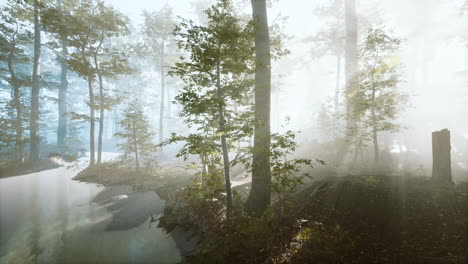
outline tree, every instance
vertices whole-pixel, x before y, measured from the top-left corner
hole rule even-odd
[[[40,4],[41,6],[40,0],[34,0],[34,54],[33,63],[32,82],[31,103],[30,126],[30,136],[31,140],[30,145],[30,161],[35,161],[39,160],[40,148],[39,121],[39,98],[41,85],[40,70],[41,37]]]
[[[8,157],[12,157],[15,162],[17,158],[16,135],[14,125],[14,121],[15,117],[12,108],[11,110],[11,105],[7,102],[2,101],[1,104],[2,104],[0,118],[0,149],[5,153],[11,154]],[[11,149],[13,149],[13,153],[11,153]]]
[[[45,31],[52,35],[48,44],[49,47],[57,51],[57,60],[60,65],[60,84],[58,94],[58,114],[57,137],[57,147],[62,151],[65,147],[65,143],[67,136],[67,111],[69,102],[67,102],[68,88],[68,66],[67,62],[68,56],[68,44],[67,39],[71,34],[67,28],[65,23],[69,20],[70,13],[68,11],[79,3],[75,0],[58,0],[54,3],[51,3],[44,8],[41,17]]]
[[[113,9],[108,7],[103,7],[98,15],[99,19],[99,23],[96,24],[96,30],[100,31],[99,36],[99,43],[93,55],[94,66],[97,76],[99,87],[99,108],[100,112],[99,121],[98,150],[97,163],[100,164],[102,159],[103,134],[104,128],[104,114],[105,110],[110,108],[116,102],[107,97],[104,92],[104,78],[115,78],[119,75],[132,72],[128,65],[128,55],[122,50],[112,47],[105,48],[102,44],[110,38],[128,34],[127,24],[129,23],[127,18]]]
[[[30,44],[29,40],[31,33],[25,29],[25,24],[19,20],[21,8],[15,4],[9,3],[0,10],[0,15],[3,21],[0,25],[0,77],[7,81],[9,87],[12,91],[12,100],[6,104],[5,113],[9,114],[4,120],[14,132],[14,159],[18,162],[23,162],[24,158],[24,151],[26,123],[26,119],[28,112],[28,107],[25,101],[25,93],[22,88],[31,87],[31,77],[25,70],[30,70],[29,63],[30,59],[24,46]],[[5,133],[8,129],[5,126]]]
[[[358,137],[368,134],[373,142],[374,150],[374,162],[376,165],[379,161],[379,154],[378,133],[384,131],[396,132],[402,127],[394,121],[403,109],[408,99],[408,95],[399,90],[400,75],[399,71],[400,67],[400,63],[396,53],[400,44],[400,40],[387,34],[384,28],[369,27],[364,46],[360,52],[360,69],[356,78],[355,90],[351,98],[354,108],[352,113],[352,117],[357,123],[357,132],[360,128],[362,133],[355,135]]]
[[[110,38],[125,34],[128,32],[127,26],[128,22],[127,18],[112,8],[105,6],[103,2],[95,0],[88,0],[80,3],[72,13],[71,20],[64,29],[71,33],[68,44],[75,48],[75,52],[71,54],[68,63],[71,69],[81,76],[87,79],[88,85],[90,115],[86,118],[90,121],[90,165],[95,164],[95,109],[99,109],[100,113],[99,120],[98,151],[98,155],[97,162],[100,163],[102,155],[102,145],[104,125],[104,111],[112,105],[113,101],[104,94],[104,77],[113,78],[120,74],[129,73],[130,71],[127,60],[127,55],[120,50],[112,47],[108,48],[104,47],[104,42]],[[96,79],[98,81],[99,89],[98,103],[95,102],[96,97],[94,94],[93,83]]]
[[[345,69],[346,91],[346,106],[347,134],[351,136],[354,132],[355,122],[351,117],[351,114],[353,110],[353,104],[349,97],[353,92],[353,88],[354,79],[358,69],[358,46],[357,42],[358,32],[358,26],[356,10],[356,4],[355,0],[344,0],[345,10],[346,37],[345,40]]]
[[[271,66],[270,43],[266,4],[266,0],[251,0],[255,37],[255,93],[254,142],[252,166],[252,187],[246,205],[246,211],[253,213],[263,213],[266,208],[270,205],[271,193],[270,150],[270,117],[271,95]]]
[[[181,114],[190,126],[196,126],[198,133],[185,137],[173,138],[173,140],[184,140],[188,144],[181,152],[190,151],[201,156],[202,164],[210,164],[211,168],[205,171],[212,174],[217,174],[217,162],[221,153],[227,197],[227,220],[231,217],[233,204],[231,186],[230,167],[233,162],[229,156],[229,149],[234,147],[232,143],[237,142],[251,135],[251,96],[253,81],[249,78],[253,68],[253,28],[251,23],[242,21],[233,14],[233,9],[230,0],[221,0],[210,8],[205,11],[208,17],[208,22],[206,26],[196,25],[190,20],[182,20],[180,26],[176,27],[175,34],[178,38],[179,48],[189,53],[189,59],[184,58],[174,66],[170,73],[181,78],[185,85],[182,91],[175,99],[183,106]],[[205,144],[212,147],[207,148],[203,146]],[[235,111],[240,109],[244,111]]]
[[[175,23],[173,20],[172,10],[167,4],[158,12],[143,11],[144,22],[142,31],[144,39],[143,49],[146,57],[148,53],[152,55],[151,57],[158,61],[156,65],[159,69],[161,86],[160,97],[159,124],[159,138],[160,144],[164,139],[165,102],[166,96],[166,68],[168,67],[167,58],[167,49],[170,48],[173,41],[171,33],[174,31]],[[168,93],[167,97],[170,98],[169,91],[167,91]],[[170,105],[169,103],[168,108],[169,115]],[[153,59],[150,63],[154,64]]]
[[[323,29],[313,36],[307,38],[306,41],[312,43],[312,57],[317,58],[327,55],[333,55],[336,59],[336,80],[335,87],[334,106],[335,116],[339,111],[339,102],[342,67],[342,61],[345,50],[345,38],[344,11],[343,0],[332,0],[329,4],[319,7],[316,11],[319,16],[326,19],[326,23]],[[334,124],[332,128],[334,132],[337,128],[336,119],[333,119]]]
[[[154,134],[148,130],[149,124],[148,120],[144,114],[142,109],[137,100],[133,100],[123,112],[123,119],[120,121],[121,131],[114,135],[123,141],[116,146],[123,152],[122,157],[124,161],[133,160],[134,157],[135,166],[137,173],[140,169],[141,161],[150,158],[152,153],[156,150],[156,146],[152,142]]]

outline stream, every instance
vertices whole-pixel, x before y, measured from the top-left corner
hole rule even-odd
[[[114,195],[102,186],[74,181],[72,179],[79,171],[65,167],[14,177],[0,179],[0,263],[162,263],[177,263],[182,260],[173,238],[153,223],[149,228],[149,213],[156,215],[161,212],[165,204],[155,193],[133,193],[133,195]],[[134,214],[139,215],[140,220],[137,224],[133,223],[128,227],[109,230],[110,223],[117,223],[120,227],[127,226],[126,222]],[[107,192],[107,196],[105,201],[96,202],[95,198],[99,193],[101,197]],[[140,204],[151,205],[151,209],[143,208],[138,208]]]

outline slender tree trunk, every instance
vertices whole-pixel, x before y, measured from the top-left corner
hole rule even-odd
[[[232,213],[233,202],[232,197],[231,180],[230,171],[230,165],[228,149],[226,137],[225,133],[225,129],[224,104],[224,98],[223,92],[221,88],[220,77],[220,63],[218,60],[217,65],[217,84],[216,82],[217,90],[217,94],[219,102],[219,123],[221,134],[221,143],[223,155],[224,168],[224,172],[226,188],[227,198],[226,217],[228,221],[230,220]]]
[[[167,107],[166,122],[166,126],[167,134],[169,134],[170,135],[172,131],[171,129],[172,123],[172,99],[171,86],[167,86],[169,87],[166,87],[167,97]]]
[[[375,101],[376,97],[376,87],[374,73],[376,70],[376,66],[378,61],[379,51],[377,48],[375,55],[375,60],[371,70],[372,74],[371,73],[372,84],[371,105],[371,111],[372,133],[372,137],[374,149],[374,163],[376,166],[379,162],[379,151],[377,133],[377,128],[376,109],[376,105]]]
[[[90,112],[90,166],[94,165],[95,163],[95,112],[94,93],[92,85],[92,77],[88,75],[88,90],[89,94]]]
[[[67,81],[68,67],[66,61],[68,54],[68,49],[65,38],[61,40],[62,46],[62,52],[60,60],[61,71],[61,75],[60,86],[58,97],[58,110],[59,116],[58,120],[57,137],[57,146],[63,148],[65,144],[65,139],[67,136],[67,119],[66,115],[67,111],[67,101],[68,79]]]
[[[163,37],[162,41],[161,52],[160,60],[161,86],[161,91],[160,106],[159,127],[159,142],[162,143],[164,139],[164,110],[165,104],[164,106],[165,98],[165,79],[164,58],[164,51],[165,41]]]
[[[102,160],[103,139],[104,125],[105,114],[105,110],[103,106],[102,107],[104,99],[100,99],[100,110],[99,123],[98,142],[98,149],[97,160],[97,164],[101,164]],[[103,98],[103,89],[104,88],[100,87],[100,98]]]
[[[252,213],[262,214],[266,208],[270,205],[271,193],[270,150],[270,117],[271,95],[271,69],[270,42],[266,4],[266,0],[251,0],[255,35],[255,68],[255,113],[254,118],[255,124],[253,156],[252,167],[252,187],[246,205],[247,212]]]
[[[346,32],[345,55],[345,68],[346,90],[346,102],[347,124],[347,131],[348,135],[352,135],[352,130],[355,129],[355,121],[352,115],[353,108],[351,99],[349,97],[352,92],[354,88],[353,82],[357,71],[358,65],[357,66],[358,60],[357,39],[358,35],[357,24],[356,5],[355,0],[345,0],[345,12]]]
[[[140,168],[139,165],[139,153],[137,141],[136,129],[136,125],[134,123],[133,126],[133,136],[135,152],[136,169],[137,173],[138,172]]]
[[[341,56],[339,55],[337,56],[336,57],[336,70],[337,68],[336,77],[336,85],[335,89],[334,106],[333,126],[334,131],[333,132],[335,138],[336,140],[337,134],[338,124],[337,117],[339,110],[339,98],[340,90],[341,70]]]
[[[98,61],[97,55],[102,45],[104,37],[104,33],[102,31],[100,41],[98,47],[97,47],[93,57],[94,59],[95,69],[98,77],[99,89],[99,109],[100,113],[99,122],[98,143],[97,164],[101,164],[102,158],[103,133],[104,127],[104,114],[105,110],[104,105],[105,100],[104,95],[104,91],[103,80],[101,72]]]
[[[374,87],[372,93],[372,99],[371,97],[372,103],[371,113],[372,123],[372,135],[374,150],[374,162],[376,166],[379,162],[379,149],[378,145],[377,128],[377,123],[375,109],[375,94],[376,92]]]
[[[16,123],[15,127],[16,133],[15,141],[16,147],[16,160],[22,163],[24,160],[24,148],[23,137],[22,116],[21,96],[20,94],[19,87],[17,86],[15,87],[14,88],[14,100],[16,111]]]
[[[34,55],[33,64],[32,83],[31,102],[30,125],[30,135],[31,139],[30,148],[30,161],[39,161],[40,146],[39,125],[39,105],[40,83],[40,63],[41,41],[41,30],[39,10],[39,0],[34,0]]]
[[[104,91],[102,75],[97,60],[97,58],[96,53],[94,57],[95,66],[98,78],[99,86],[99,108],[100,112],[99,121],[98,144],[97,163],[97,164],[101,164],[102,158],[103,134],[104,128],[104,117],[105,119],[104,112],[105,112],[104,103],[105,99],[104,98]]]

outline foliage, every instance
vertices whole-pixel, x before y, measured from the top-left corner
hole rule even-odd
[[[201,243],[195,255],[188,258],[191,263],[256,263],[266,259],[282,250],[280,245],[287,240],[294,223],[294,215],[287,203],[293,200],[293,192],[311,175],[301,172],[301,166],[312,166],[312,160],[299,158],[289,159],[299,145],[294,141],[295,135],[292,131],[288,131],[283,134],[272,134],[271,154],[272,186],[273,192],[278,195],[278,204],[279,212],[270,207],[263,215],[250,215],[243,211],[240,195],[235,195],[237,201],[234,205],[233,215],[228,222],[224,221],[225,217],[224,210],[224,201],[222,174],[220,170],[216,170],[201,177],[202,172],[194,179],[194,183],[187,188],[186,205],[179,208],[174,213],[178,219],[185,219],[183,226],[187,225],[201,232]],[[201,151],[201,148],[184,148],[184,154],[193,151]],[[319,163],[326,164],[320,160],[315,160]],[[209,149],[207,145],[199,144],[205,147]]]
[[[271,136],[271,145],[270,158],[272,181],[271,185],[273,193],[277,195],[278,199],[279,217],[281,222],[285,213],[288,214],[292,212],[287,212],[291,198],[294,192],[298,186],[302,185],[307,178],[311,178],[310,174],[306,172],[302,172],[302,166],[313,168],[313,159],[297,158],[290,159],[289,156],[295,152],[298,145],[294,140],[296,136],[294,132],[287,130],[284,134],[274,133]],[[318,159],[314,160],[322,165],[326,165],[324,161]]]
[[[316,34],[305,39],[306,42],[312,43],[311,54],[315,59],[327,55],[331,55],[341,57],[344,55],[345,39],[344,2],[343,0],[331,0],[330,2],[315,9],[315,13],[326,21],[322,30]]]
[[[183,19],[180,25],[176,29],[174,33],[178,39],[178,46],[189,53],[189,58],[182,57],[171,70],[170,75],[178,76],[184,81],[185,85],[182,92],[175,98],[183,107],[181,116],[186,118],[186,122],[190,126],[196,126],[197,130],[204,133],[212,133],[213,128],[218,128],[218,111],[220,106],[224,106],[227,126],[227,131],[222,131],[222,133],[228,134],[228,138],[234,137],[239,138],[245,137],[246,133],[250,133],[248,120],[242,113],[251,109],[251,92],[253,81],[249,76],[252,72],[253,54],[253,35],[251,23],[244,23],[233,15],[228,1],[221,1],[206,12],[209,18],[208,26],[195,25],[193,21]],[[217,79],[217,63],[220,63],[221,79],[221,87],[224,97],[218,100],[216,83]]]
[[[79,136],[80,131],[83,127],[81,120],[69,120],[67,128],[67,137],[65,138],[65,142],[64,146],[60,149],[58,149],[60,153],[66,157],[69,161],[78,158],[81,154],[85,152],[85,150],[83,147],[83,143]]]
[[[64,26],[55,28],[59,35],[68,35],[67,42],[70,46],[75,48],[68,58],[67,62],[72,70],[80,76],[93,81],[98,79],[100,87],[104,86],[100,77],[114,79],[123,74],[128,74],[132,72],[131,68],[128,65],[128,58],[129,54],[125,51],[128,47],[125,45],[116,47],[111,45],[111,41],[118,37],[129,33],[128,27],[129,19],[111,7],[106,6],[104,3],[98,0],[86,0],[68,10],[69,15],[61,18]],[[104,94],[98,98],[100,103],[99,108],[104,109],[109,109],[114,105],[120,101],[119,98],[112,98]],[[89,106],[93,108],[98,108],[96,104],[92,105],[89,101]]]
[[[354,81],[356,88],[349,92],[348,96],[353,105],[353,110],[350,117],[356,122],[352,137],[352,142],[356,147],[356,155],[364,149],[370,140],[374,140],[374,145],[378,144],[377,139],[377,133],[383,131],[396,132],[401,129],[401,125],[396,122],[397,118],[406,105],[408,100],[409,95],[399,89],[401,64],[397,52],[401,42],[400,39],[391,36],[386,32],[385,28],[377,28],[370,26],[364,44],[360,52],[360,70]]]
[[[122,120],[120,121],[121,131],[114,135],[123,141],[116,146],[123,152],[121,158],[123,162],[135,162],[136,169],[139,170],[140,165],[140,161],[149,162],[154,159],[153,154],[156,150],[156,146],[152,142],[155,133],[150,132],[148,127],[149,127],[148,121],[146,117],[143,113],[142,109],[138,101],[135,100],[130,103],[124,111]]]
[[[210,202],[205,208],[203,222],[203,239],[196,253],[187,259],[192,263],[257,263],[267,258],[277,244],[280,237],[278,230],[280,226],[272,210],[268,210],[261,216],[251,216],[247,214],[239,207],[234,207],[234,212],[232,217],[228,224],[220,224],[219,216],[223,214],[219,207],[220,214],[208,214],[216,203]],[[242,204],[237,201],[237,205]]]
[[[187,57],[181,57],[168,74],[181,78],[185,85],[182,90],[174,99],[183,107],[179,115],[185,119],[185,123],[196,131],[186,136],[173,135],[169,142],[183,141],[187,142],[178,155],[187,158],[188,154],[195,154],[199,156],[202,168],[201,177],[209,177],[219,174],[220,169],[224,167],[226,182],[230,181],[230,165],[237,160],[229,161],[229,150],[236,149],[238,154],[245,149],[241,145],[241,141],[247,141],[252,133],[252,93],[253,81],[251,77],[253,71],[254,49],[253,28],[252,23],[243,21],[236,16],[230,1],[222,0],[205,11],[208,17],[208,25],[197,25],[191,20],[183,19],[175,29],[174,34],[179,48],[188,53]],[[231,213],[231,191],[228,183],[226,187],[227,197],[227,215]]]
[[[19,19],[23,6],[12,2],[9,2],[0,9],[0,15],[2,22],[0,25],[0,78],[4,80],[0,84],[0,89],[5,88],[9,90],[11,98],[2,104],[1,127],[0,140],[4,147],[12,148],[11,154],[11,158],[18,162],[22,162],[24,158],[24,145],[28,142],[26,132],[28,128],[28,124],[29,107],[27,103],[27,88],[31,87],[30,64],[30,59],[28,54],[31,41],[31,32],[28,30],[27,23]]]
[[[174,43],[173,36],[172,34],[176,23],[173,18],[172,9],[166,4],[160,11],[152,11],[144,10],[142,14],[144,21],[141,31],[143,39],[143,43],[140,43],[137,47],[137,54],[143,58],[152,58],[147,62],[152,65],[157,65],[161,68],[165,65],[158,65],[162,58],[166,54],[162,54],[163,50],[171,49]]]
[[[342,134],[341,128],[343,127],[342,123],[343,119],[342,113],[336,112],[335,105],[333,105],[331,100],[326,101],[328,102],[322,104],[318,113],[317,114],[317,123],[320,135],[321,142],[329,142],[337,139],[338,136]]]
[[[172,34],[176,23],[174,19],[171,7],[167,3],[163,8],[158,11],[150,11],[144,10],[142,15],[144,20],[141,31],[143,41],[137,45],[136,50],[139,57],[141,58],[140,65],[145,65],[147,71],[149,68],[151,72],[155,70],[160,73],[160,91],[159,98],[160,102],[159,119],[159,141],[161,142],[166,138],[165,129],[165,123],[169,124],[169,120],[171,116],[171,111],[172,95],[169,87],[166,87],[166,69],[173,65],[178,52],[175,40],[175,36]],[[168,101],[167,112],[165,110],[165,103],[166,97]],[[170,81],[174,82],[175,78],[170,78]]]

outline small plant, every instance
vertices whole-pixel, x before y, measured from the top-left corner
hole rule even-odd
[[[306,172],[301,172],[303,166],[313,168],[313,159],[296,158],[290,159],[288,158],[297,150],[298,145],[295,140],[296,135],[293,131],[289,130],[283,134],[275,133],[271,134],[271,148],[270,157],[272,181],[272,192],[277,195],[280,221],[281,221],[288,206],[288,202],[296,188],[304,183],[307,178],[311,178],[310,174]],[[314,160],[322,165],[326,165],[324,161],[318,159]]]

